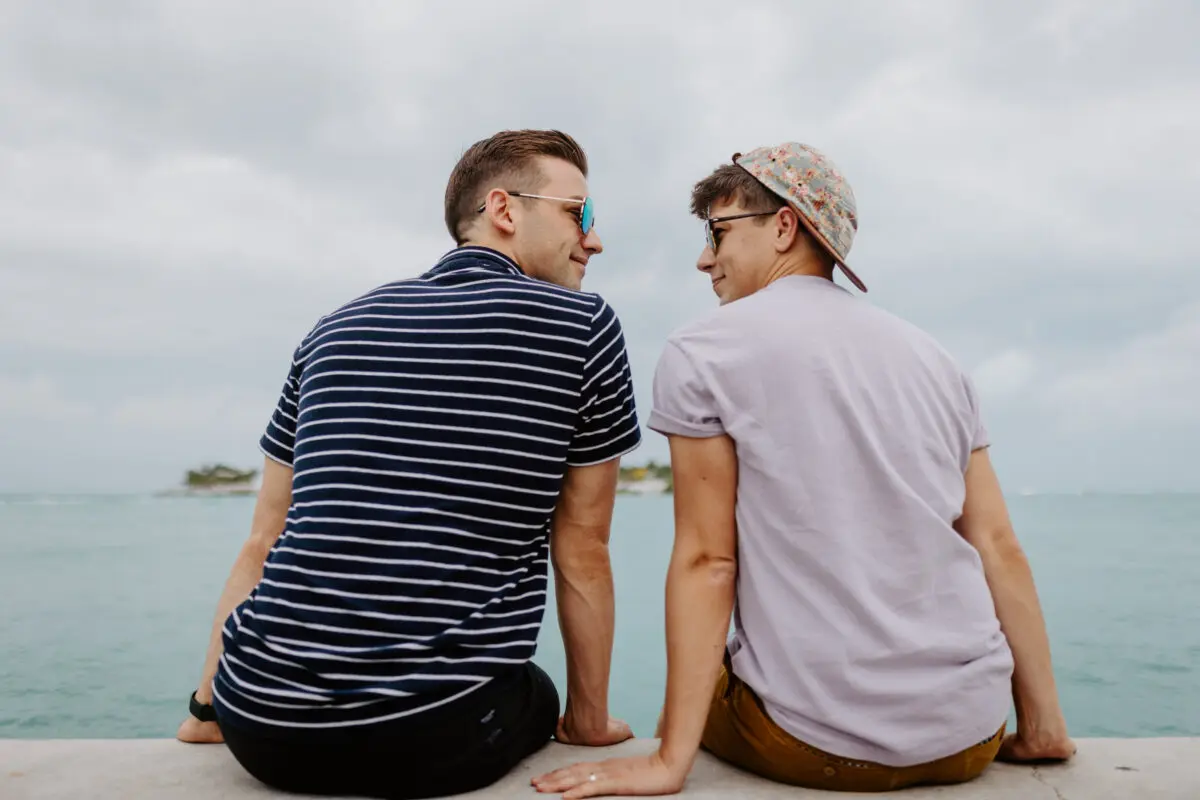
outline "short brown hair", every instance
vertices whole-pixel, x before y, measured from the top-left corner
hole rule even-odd
[[[702,219],[708,219],[711,206],[720,203],[737,202],[749,211],[776,211],[786,205],[785,201],[773,193],[744,169],[733,164],[725,164],[716,169],[712,174],[697,183],[693,189],[691,199],[691,213]]]
[[[539,190],[545,178],[535,162],[538,157],[551,157],[563,160],[575,166],[586,178],[588,171],[586,155],[577,142],[567,134],[556,130],[518,130],[500,132],[471,146],[463,153],[450,176],[445,193],[445,225],[457,244],[463,244],[465,223],[474,216],[480,200],[479,193],[504,181],[506,190],[530,192]]]

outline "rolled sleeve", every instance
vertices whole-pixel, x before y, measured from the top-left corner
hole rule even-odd
[[[989,447],[990,441],[988,430],[983,420],[978,393],[974,383],[970,376],[964,374],[963,379],[968,401],[968,423],[971,452]]]
[[[298,422],[300,382],[303,368],[297,349],[275,409],[259,441],[259,448],[264,455],[279,463],[289,467],[293,467],[296,431]]]
[[[567,464],[571,466],[587,466],[618,458],[636,449],[641,444],[641,433],[635,402],[633,380],[620,321],[613,309],[597,297],[598,306],[592,318],[581,392],[581,406],[575,433],[569,447]]]
[[[647,427],[661,434],[703,438],[721,435],[726,432],[715,399],[692,361],[676,341],[669,340],[657,364],[653,386],[653,404]]]

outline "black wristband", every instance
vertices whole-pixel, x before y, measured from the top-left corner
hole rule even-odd
[[[203,722],[214,722],[218,720],[214,709],[211,704],[201,704],[196,697],[196,692],[193,692],[190,699],[189,706],[189,711],[194,717]]]

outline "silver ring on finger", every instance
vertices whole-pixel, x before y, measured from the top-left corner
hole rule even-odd
[[[588,780],[591,782],[595,782],[596,780],[596,775],[594,772],[589,774]]]

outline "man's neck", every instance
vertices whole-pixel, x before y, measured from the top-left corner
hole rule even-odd
[[[824,264],[813,259],[793,258],[782,258],[768,270],[763,286],[763,288],[783,278],[796,275],[824,278],[831,281],[833,280],[832,270]]]
[[[470,239],[464,242],[458,247],[481,247],[493,250],[507,257],[515,263],[524,273],[525,270],[516,256],[515,252],[509,247],[502,243],[489,240],[478,239],[480,240]]]

